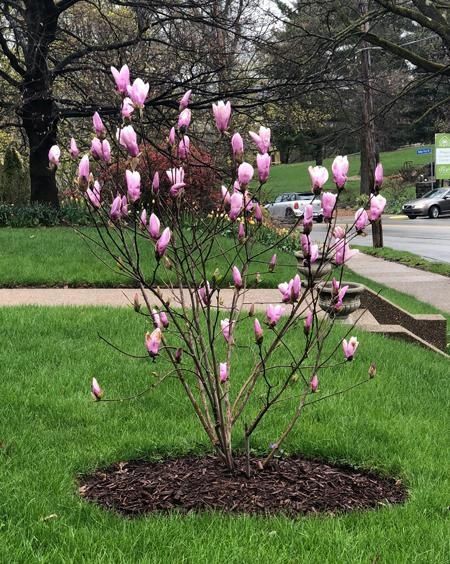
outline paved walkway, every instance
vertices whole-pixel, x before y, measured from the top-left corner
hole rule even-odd
[[[349,261],[348,265],[355,273],[403,293],[408,294],[423,302],[428,303],[445,312],[450,313],[450,278],[440,275],[413,268],[360,253]]]
[[[441,310],[450,313],[450,278],[412,268],[366,255],[361,253],[350,261],[349,265],[353,271],[360,275],[404,293],[409,294],[424,302],[428,303]],[[136,291],[132,289],[110,289],[96,288],[88,289],[58,288],[45,289],[39,288],[26,288],[22,289],[0,289],[0,306],[34,305],[55,306],[129,306]],[[265,309],[267,304],[280,302],[280,295],[277,289],[248,290],[244,303],[250,304],[254,303],[258,309]],[[229,306],[231,302],[232,290],[222,290],[223,307]],[[164,295],[169,299],[170,291],[163,291]],[[156,305],[157,301],[153,298],[151,303]]]

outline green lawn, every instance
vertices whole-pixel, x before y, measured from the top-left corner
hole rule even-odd
[[[88,393],[91,376],[97,376],[110,398],[134,393],[152,381],[151,371],[166,369],[160,359],[153,365],[123,357],[98,340],[97,332],[123,343],[129,352],[142,352],[144,321],[130,311],[87,308],[3,308],[0,312],[3,339],[0,351],[2,408],[0,412],[0,562],[78,563],[85,562],[104,563],[314,563],[447,563],[450,548],[448,535],[449,515],[448,435],[445,430],[449,428],[448,361],[410,344],[387,340],[379,336],[357,333],[361,343],[356,360],[321,377],[321,394],[364,377],[370,362],[376,360],[379,369],[376,379],[345,395],[322,402],[305,411],[302,421],[285,444],[287,450],[378,469],[401,478],[411,492],[405,505],[345,515],[297,518],[229,516],[218,514],[156,515],[134,520],[124,519],[80,499],[77,494],[76,475],[117,460],[206,451],[207,444],[176,380],[166,382],[156,393],[136,402],[93,404]],[[253,445],[264,452],[286,414],[286,403],[256,433]],[[245,354],[233,368],[231,379],[244,378],[250,355]],[[339,341],[342,330],[337,328],[332,337]]]
[[[277,195],[284,192],[299,191],[307,191],[310,187],[309,175],[307,170],[309,165],[314,165],[313,161],[305,162],[286,165],[280,165],[272,167],[269,181],[265,192],[268,199],[272,199]],[[415,164],[422,166],[430,162],[430,155],[416,155],[417,147],[409,147],[393,151],[381,153],[381,158],[386,176],[397,173],[405,161],[411,161]],[[360,167],[359,154],[348,155],[350,164],[349,177],[358,176]],[[333,159],[325,159],[324,164],[328,169],[330,174],[330,179],[324,189],[330,189],[334,187],[332,183],[331,166]],[[352,180],[347,183],[347,190],[352,193],[359,193],[359,181]]]
[[[64,227],[50,228],[11,228],[0,229],[0,287],[29,286],[45,286],[54,287],[67,285],[73,287],[93,286],[100,287],[135,286],[132,280],[121,272],[117,265],[110,257],[100,253],[101,258],[105,260],[107,265],[97,259],[90,250],[85,239],[72,229]],[[264,273],[259,287],[275,287],[280,282],[291,279],[297,260],[290,254],[278,252],[280,266],[274,274]],[[141,247],[141,263],[145,272],[150,273],[155,264],[153,243],[143,239]],[[218,267],[221,272],[226,272],[226,263],[222,257],[208,262],[209,276]],[[174,273],[160,269],[157,280],[158,284],[163,285],[169,281],[175,281]],[[267,271],[267,264],[274,251],[267,251],[258,259],[264,261],[259,265],[262,272]],[[96,228],[79,228],[81,233],[97,239]],[[217,245],[224,249],[230,248],[233,244],[232,239],[222,238]],[[263,249],[255,244],[255,251]],[[252,273],[257,271],[256,265],[252,269]],[[98,252],[97,247],[91,246]]]

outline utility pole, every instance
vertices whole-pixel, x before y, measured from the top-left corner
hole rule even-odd
[[[360,193],[365,194],[370,196],[374,189],[374,176],[376,163],[375,132],[372,90],[371,83],[371,56],[369,44],[363,40],[361,50],[361,78],[363,86],[362,113],[361,144],[360,160],[361,176],[361,182]],[[372,223],[372,238],[374,247],[383,247],[383,237],[381,219]],[[359,12],[362,17],[366,16],[369,11],[369,0],[359,0]],[[369,26],[368,22],[364,22],[361,27],[365,34],[369,31]]]

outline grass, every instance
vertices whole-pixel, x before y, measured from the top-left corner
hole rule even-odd
[[[286,165],[280,165],[272,167],[271,171],[270,180],[267,185],[266,193],[268,199],[273,199],[279,194],[284,192],[307,191],[310,187],[310,183],[308,171],[308,166],[316,164],[310,160],[306,162],[297,163]],[[430,155],[416,155],[417,147],[408,147],[393,151],[381,153],[380,158],[384,168],[385,174],[387,176],[397,173],[402,166],[407,161],[412,161],[417,165],[422,166],[430,162]],[[359,158],[359,154],[349,155],[350,168],[349,171],[349,177],[359,176],[360,167]],[[347,184],[347,192],[357,195],[359,194],[359,180],[350,180]],[[330,179],[325,186],[325,190],[334,188],[331,177],[331,166],[333,159],[329,158],[324,160],[324,164],[328,169],[330,173]]]
[[[377,360],[378,372],[376,379],[346,395],[321,402],[306,412],[286,445],[287,450],[378,469],[400,477],[407,485],[411,495],[406,505],[338,516],[323,515],[303,518],[229,516],[218,513],[155,515],[133,520],[123,519],[78,498],[75,476],[118,460],[205,451],[206,441],[176,381],[169,381],[155,393],[136,402],[94,404],[88,397],[89,380],[94,374],[105,388],[109,397],[132,394],[152,381],[151,371],[166,369],[160,358],[154,365],[128,359],[109,349],[97,339],[97,330],[136,352],[142,350],[144,323],[129,311],[94,308],[3,308],[0,313],[3,338],[0,352],[2,409],[0,413],[0,562],[189,563],[320,563],[349,562],[442,563],[448,561],[449,546],[448,531],[448,442],[445,430],[448,426],[448,361],[410,344],[387,340],[377,335],[358,334],[361,344],[355,361],[321,376],[321,393],[361,378],[372,360]],[[254,446],[264,451],[273,439],[273,430],[286,415],[285,407],[269,418],[255,438]],[[242,355],[230,374],[233,379],[243,378],[251,355]],[[333,338],[339,340],[342,329],[336,328]]]
[[[407,266],[414,267],[426,271],[450,277],[450,264],[429,261],[413,253],[405,251],[400,251],[387,247],[379,248],[375,248],[360,246],[354,246],[366,254],[394,262],[398,262]]]
[[[72,229],[64,227],[34,228],[0,229],[0,287],[24,287],[39,286],[54,287],[67,285],[71,287],[81,287],[85,286],[96,287],[135,287],[133,281],[122,273],[109,256],[101,255],[107,262],[106,266],[92,254],[85,240]],[[292,277],[292,271],[296,264],[296,259],[290,254],[278,252],[280,266],[274,274],[263,274],[259,288],[274,287],[279,283]],[[149,274],[154,266],[154,246],[144,239],[141,248],[143,270]],[[227,267],[225,260],[220,257],[209,262],[209,277],[218,268],[223,274]],[[159,269],[157,280],[157,284],[163,285],[169,281],[176,281],[172,272]],[[261,271],[265,271],[273,251],[266,251],[258,260],[262,260]],[[97,239],[96,228],[80,228],[81,233]],[[219,242],[223,249],[230,248],[233,244],[233,240],[224,238]],[[255,244],[255,251],[263,248]]]

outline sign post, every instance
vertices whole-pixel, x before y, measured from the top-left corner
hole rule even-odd
[[[450,134],[440,133],[435,135],[435,178],[438,180],[443,180],[450,179]]]

